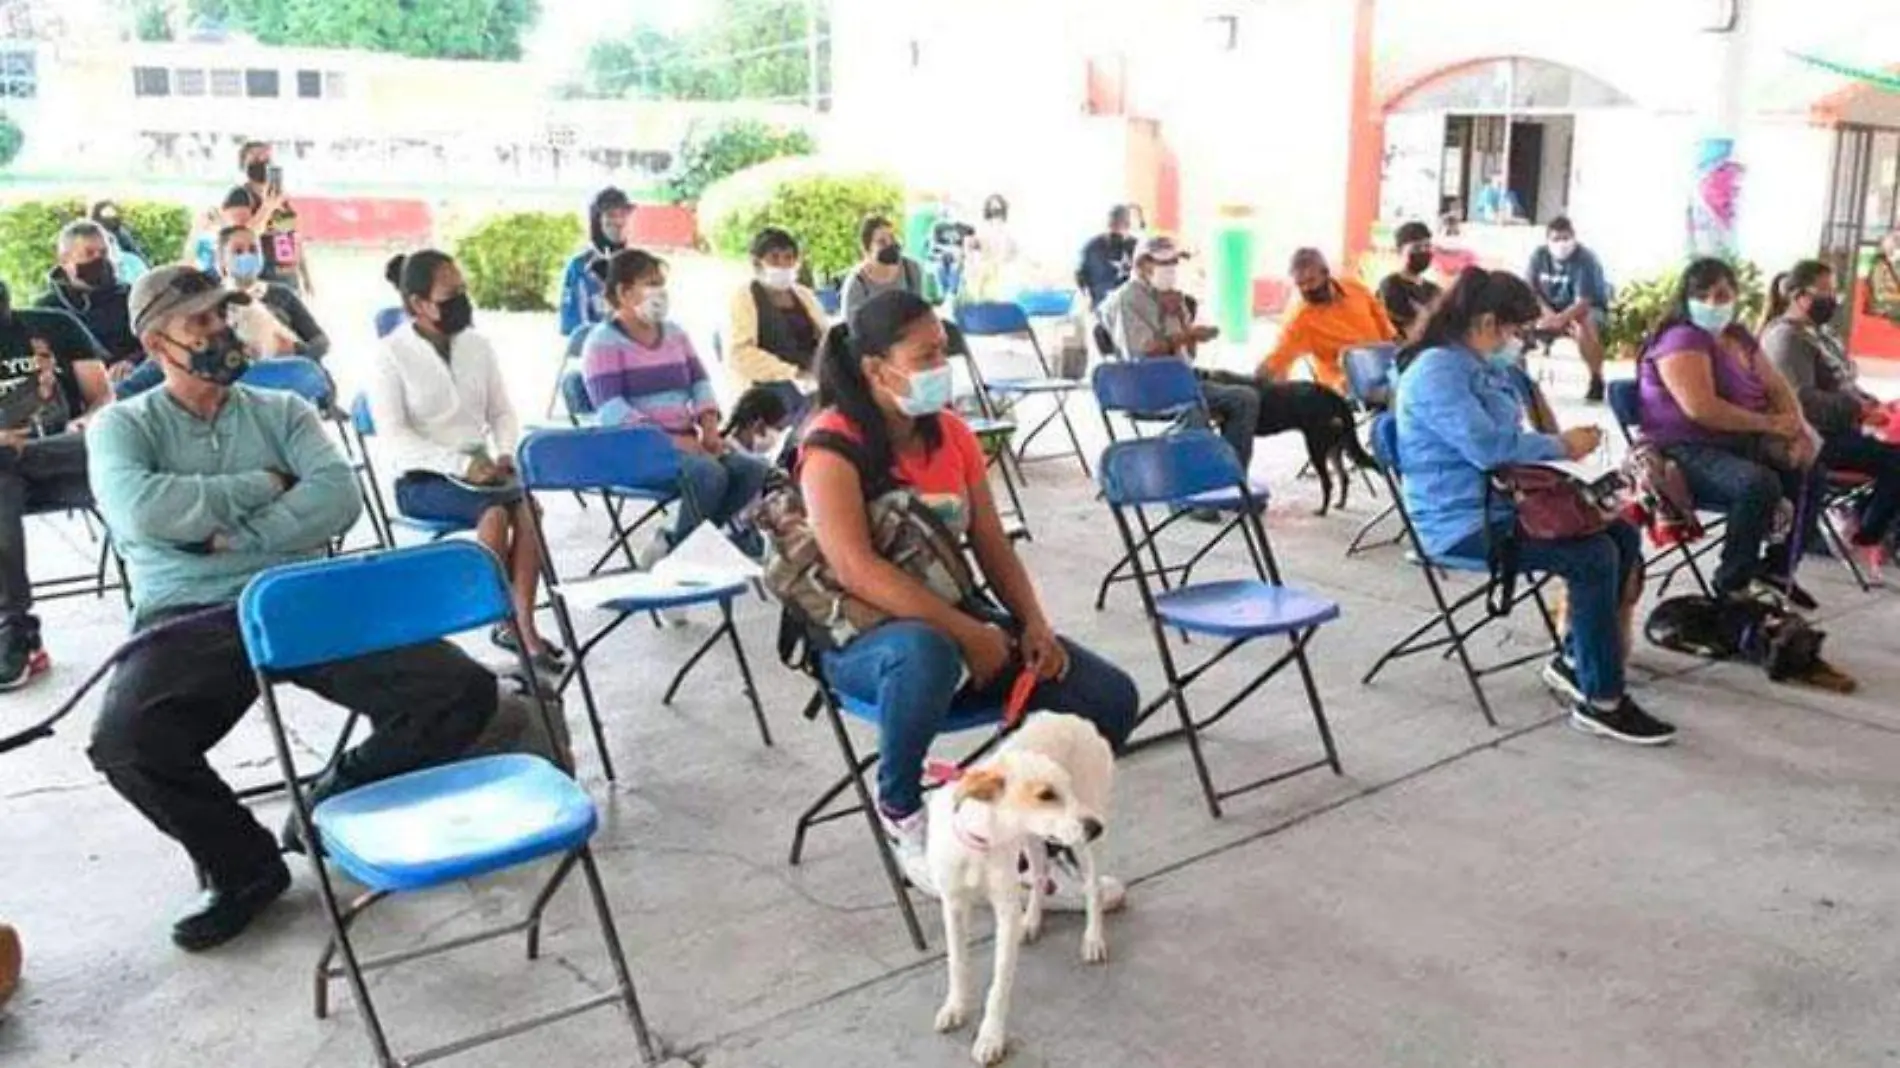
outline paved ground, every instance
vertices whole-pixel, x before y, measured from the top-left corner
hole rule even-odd
[[[1900,600],[1858,593],[1822,560],[1807,575],[1824,600],[1833,656],[1868,685],[1858,697],[1773,687],[1749,667],[1710,667],[1645,648],[1637,654],[1641,699],[1684,728],[1677,747],[1633,752],[1569,732],[1530,672],[1505,674],[1490,685],[1505,727],[1489,729],[1448,665],[1414,660],[1365,689],[1357,679],[1382,648],[1423,618],[1424,584],[1391,548],[1347,562],[1340,548],[1374,505],[1359,493],[1347,514],[1314,519],[1315,487],[1293,481],[1294,443],[1279,440],[1260,463],[1279,488],[1269,525],[1290,576],[1343,602],[1345,614],[1315,645],[1319,677],[1347,773],[1310,775],[1236,802],[1218,823],[1203,810],[1182,748],[1153,749],[1124,763],[1108,857],[1132,885],[1129,909],[1109,923],[1113,962],[1097,969],[1079,962],[1079,924],[1061,919],[1024,958],[1013,1028],[1015,1065],[1498,1065],[1847,1066],[1900,1064],[1900,783],[1900,711],[1877,695],[1900,691]],[[784,863],[792,817],[839,765],[828,731],[797,718],[806,691],[770,658],[773,613],[754,601],[742,613],[779,746],[759,745],[726,662],[715,659],[673,708],[657,705],[658,685],[706,630],[629,627],[595,661],[621,782],[609,786],[584,745],[582,777],[605,813],[598,851],[651,1021],[679,1061],[716,1066],[959,1065],[971,1036],[937,1037],[929,1026],[943,986],[934,913],[928,956],[910,948],[859,823],[820,831],[802,868]],[[330,1066],[370,1060],[354,1008],[317,1022],[309,1013],[310,970],[324,930],[309,872],[244,940],[200,957],[177,953],[165,938],[171,912],[194,892],[190,868],[86,767],[84,714],[55,739],[0,760],[0,916],[22,928],[30,961],[26,984],[0,1024],[0,1062],[10,1065]],[[376,975],[373,984],[396,1042],[412,1047],[601,989],[609,973],[577,893],[557,901],[545,959],[530,967],[507,942]],[[1103,512],[1076,468],[1057,463],[1032,468],[1030,564],[1066,630],[1113,655],[1153,693],[1160,674],[1130,594],[1092,610],[1093,581],[1113,556]],[[402,948],[514,913],[536,883],[514,875],[386,906],[359,927],[371,948]],[[1219,731],[1210,756],[1230,779],[1307,758],[1318,746],[1291,682],[1270,687]],[[120,635],[117,603],[79,599],[46,608],[56,676],[4,704],[8,724],[50,707]],[[623,1022],[597,1013],[459,1059],[466,1065],[632,1065],[638,1060]],[[254,716],[215,755],[234,778],[257,782],[273,774],[266,733]],[[550,524],[570,559],[603,536],[601,516],[555,501]],[[303,700],[293,718],[309,755],[327,746],[339,717]],[[40,532],[36,569],[58,558],[54,531]],[[1497,636],[1504,652],[1528,648],[1517,625]]]

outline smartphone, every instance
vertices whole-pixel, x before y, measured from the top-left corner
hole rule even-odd
[[[274,164],[267,167],[266,185],[268,190],[273,193],[281,193],[283,189],[283,168]]]

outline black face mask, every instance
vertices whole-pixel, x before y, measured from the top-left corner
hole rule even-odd
[[[1334,294],[1332,282],[1329,280],[1310,290],[1302,289],[1301,293],[1303,300],[1310,304],[1324,304],[1332,302]]]
[[[247,179],[251,182],[261,184],[268,180],[269,172],[269,164],[261,161],[255,161],[246,165],[245,171]]]
[[[1408,253],[1405,262],[1406,270],[1413,274],[1422,274],[1431,267],[1434,253],[1430,250],[1417,250]]]
[[[107,259],[101,258],[78,265],[73,272],[75,279],[92,290],[99,291],[112,289],[117,281],[112,263]]]
[[[249,368],[251,360],[242,343],[231,330],[226,329],[212,336],[195,349],[187,349],[188,357],[182,366],[193,377],[221,386],[228,386],[240,379]],[[187,347],[174,340],[174,344]]]
[[[1811,301],[1808,317],[1814,325],[1821,326],[1830,323],[1839,310],[1839,302],[1837,298],[1829,296],[1814,296]]]
[[[452,337],[470,328],[473,320],[473,307],[469,296],[465,291],[447,299],[436,303],[440,317],[438,328],[446,335]]]
[[[902,257],[902,250],[894,244],[879,248],[875,257],[878,263],[889,266],[898,264]]]
[[[121,227],[121,218],[116,214],[103,214],[96,220],[103,228],[115,233],[119,231]]]

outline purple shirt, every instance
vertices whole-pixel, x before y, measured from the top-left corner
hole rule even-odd
[[[1733,435],[1707,429],[1694,422],[1670,393],[1658,370],[1658,361],[1679,353],[1700,352],[1708,357],[1716,394],[1727,403],[1752,412],[1766,412],[1769,408],[1769,385],[1758,375],[1752,355],[1759,349],[1755,338],[1743,327],[1730,326],[1719,339],[1693,324],[1681,323],[1666,329],[1645,352],[1639,368],[1640,421],[1644,437],[1659,446],[1696,442],[1722,442]]]

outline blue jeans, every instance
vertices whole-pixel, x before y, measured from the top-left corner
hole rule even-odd
[[[878,793],[880,807],[893,817],[907,816],[922,807],[922,768],[931,744],[953,707],[1000,706],[1014,680],[1010,672],[980,693],[959,694],[964,665],[960,648],[951,638],[921,621],[893,620],[857,637],[842,649],[825,654],[821,662],[824,678],[835,690],[880,709]],[[1072,713],[1091,720],[1106,740],[1118,751],[1132,729],[1140,701],[1135,682],[1116,665],[1063,638],[1071,661],[1065,678],[1041,683],[1033,693],[1030,707]]]
[[[1568,630],[1565,636],[1565,652],[1585,696],[1594,701],[1612,701],[1624,696],[1625,667],[1621,617],[1623,592],[1643,561],[1638,529],[1626,522],[1614,521],[1605,532],[1588,538],[1560,540],[1518,539],[1519,571],[1529,574],[1544,573],[1560,577],[1568,587]],[[1484,558],[1487,550],[1485,534],[1480,529],[1444,555]]]
[[[478,486],[458,481],[430,471],[410,471],[403,474],[395,481],[394,492],[398,513],[413,519],[460,523],[473,527],[479,524],[490,509],[511,508],[524,500],[524,491],[520,484],[512,480],[493,486]]]
[[[682,495],[670,543],[677,545],[703,521],[722,528],[759,496],[771,469],[759,459],[734,448],[716,457],[693,453],[682,453],[680,457]]]
[[[1720,445],[1691,443],[1666,447],[1663,452],[1679,465],[1699,506],[1722,510],[1727,518],[1721,557],[1712,585],[1719,594],[1740,591],[1761,575],[1791,577],[1793,562],[1787,545],[1778,546],[1764,558],[1763,547],[1769,535],[1776,510],[1784,497],[1799,508],[1803,505],[1804,472],[1786,472]],[[1804,519],[1797,515],[1797,530]]]

